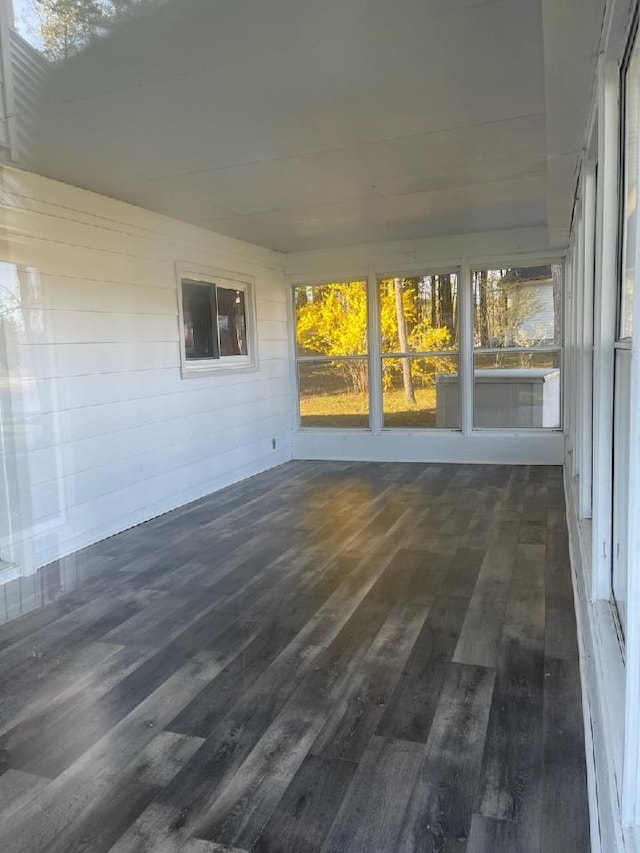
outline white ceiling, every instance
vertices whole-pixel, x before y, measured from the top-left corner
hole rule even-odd
[[[33,142],[33,167],[42,173],[240,238],[286,252],[368,242],[547,224],[551,208],[555,227],[566,225],[574,161],[565,164],[561,196],[566,207],[550,204],[560,184],[549,184],[548,154],[567,155],[566,140],[579,147],[584,115],[571,118],[555,110],[551,135],[546,120],[552,76],[562,66],[557,53],[570,58],[573,49],[556,41],[545,44],[542,32],[559,25],[555,14],[543,20],[542,0],[273,0],[171,0],[63,65],[48,85]],[[579,50],[592,50],[591,17]],[[594,7],[605,0],[565,0]],[[558,0],[543,0],[546,13]]]

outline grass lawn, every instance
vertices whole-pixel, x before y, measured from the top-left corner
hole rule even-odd
[[[301,427],[368,427],[368,399],[366,395],[353,393],[345,390],[335,391],[330,393],[301,395],[300,403]],[[406,403],[404,390],[400,388],[383,391],[384,427],[436,427],[436,399],[435,388],[415,388],[416,406]]]

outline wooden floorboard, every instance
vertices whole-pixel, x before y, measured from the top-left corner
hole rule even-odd
[[[370,742],[327,838],[321,849],[322,853],[363,853],[375,850],[396,850],[407,804],[416,780],[423,754],[420,744],[406,741],[374,736]]]
[[[405,817],[402,834],[397,849],[403,853],[419,850],[431,853],[452,853],[465,850],[472,818],[475,794],[480,770],[495,674],[493,669],[452,663],[449,668],[449,674],[441,695],[424,753],[422,762]]]
[[[357,768],[357,763],[309,754],[303,762],[252,849],[253,853],[318,853],[334,821]]]
[[[552,467],[294,461],[110,538],[42,570],[31,591],[49,604],[0,627],[0,844],[1,853],[356,853],[567,853],[588,853],[589,835],[580,679],[561,469]]]

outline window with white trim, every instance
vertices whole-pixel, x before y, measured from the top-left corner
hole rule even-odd
[[[369,376],[367,282],[363,279],[317,284],[303,284],[294,286],[294,297],[299,414],[300,427],[369,428]]]
[[[178,274],[181,345],[183,375],[210,370],[214,371],[227,368],[251,367],[255,365],[255,349],[252,338],[253,327],[252,294],[251,282],[183,268]]]
[[[380,323],[383,428],[429,428],[460,429],[459,346],[459,305],[458,274],[454,271],[440,273],[428,272],[422,275],[385,277],[378,280],[379,319]]]
[[[494,269],[477,269],[472,271],[472,297],[474,348],[474,371],[473,428],[534,428],[559,429],[561,425],[561,340],[560,336],[561,322],[562,267],[559,263],[544,266]]]

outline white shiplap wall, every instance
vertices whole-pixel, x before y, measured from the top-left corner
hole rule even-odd
[[[5,363],[0,384],[5,451],[0,484],[10,508],[0,529],[0,557],[27,575],[52,560],[158,514],[291,458],[291,389],[284,262],[281,254],[230,239],[88,192],[13,169],[3,169],[1,178],[0,265],[0,311]],[[177,260],[255,277],[259,369],[255,371],[181,379],[175,267]]]

